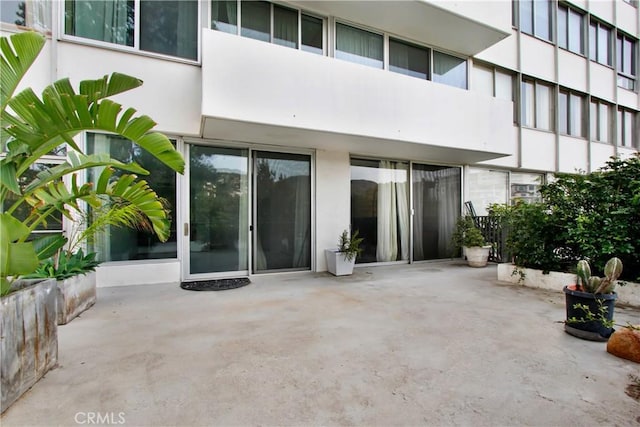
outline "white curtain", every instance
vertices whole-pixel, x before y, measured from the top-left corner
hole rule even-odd
[[[445,257],[452,253],[452,245],[451,241],[453,228],[460,212],[460,170],[455,167],[450,169],[443,169],[436,172],[438,179],[436,188],[437,192],[438,212],[438,256]]]
[[[374,67],[382,68],[383,64],[383,37],[380,35],[341,24],[336,24],[337,37],[336,44],[336,57]]]
[[[88,246],[88,250],[97,253],[97,259],[101,261],[111,261],[111,227],[107,226],[104,230],[97,232],[92,242],[89,242]],[[96,133],[95,134],[88,135],[93,138],[93,149],[90,153],[87,149],[88,154],[110,154],[110,149],[111,141],[109,135]],[[106,167],[97,167],[87,171],[88,176],[86,180],[95,182]]]
[[[310,253],[310,190],[309,175],[296,177],[295,200],[294,225],[293,260],[292,267],[309,267]]]
[[[408,165],[401,163],[382,160],[379,164],[377,211],[377,237],[376,258],[378,262],[385,262],[400,260],[409,260],[409,229],[408,196],[407,177]]]
[[[298,12],[279,7],[274,5],[274,26],[273,30],[274,34],[274,42],[281,45],[294,48],[297,48],[298,34]]]
[[[129,11],[127,5],[127,0],[115,0],[111,1],[78,1],[74,3],[72,28],[67,28],[66,32],[77,36],[89,38],[106,42],[124,45],[133,45],[133,40],[130,40],[128,34],[128,23]]]
[[[25,4],[25,22],[26,26],[42,32],[51,30],[52,2],[49,0],[28,0]]]
[[[422,175],[424,175],[427,171],[418,170],[414,168],[413,171],[413,200],[415,213],[413,219],[414,223],[413,238],[413,246],[414,260],[424,260],[423,242],[424,228],[424,217],[423,212],[425,200],[424,202],[425,181]]]
[[[248,269],[248,231],[249,227],[248,222],[249,215],[248,210],[248,179],[246,166],[245,162],[245,169],[239,172],[239,176],[240,180],[239,189],[241,193],[239,200],[238,221],[238,269],[243,270]],[[247,161],[246,157],[243,157],[244,161]]]

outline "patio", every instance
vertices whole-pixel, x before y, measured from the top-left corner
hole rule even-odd
[[[188,292],[173,284],[99,289],[97,305],[68,325],[59,327],[59,365],[2,415],[1,425],[68,425],[102,423],[133,425],[492,425],[599,425],[640,426],[640,403],[624,393],[631,374],[640,375],[640,365],[606,354],[606,344],[580,340],[563,333],[564,294],[496,282],[496,266],[475,270],[458,261],[358,268],[353,276],[337,278],[325,273],[296,273],[253,277],[251,286],[223,292]],[[640,320],[638,309],[615,308],[617,324]]]

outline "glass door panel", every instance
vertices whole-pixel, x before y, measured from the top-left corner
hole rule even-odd
[[[408,163],[383,160],[371,160],[351,159],[351,219],[352,231],[358,230],[360,235],[363,239],[363,253],[356,259],[357,263],[404,261],[409,261],[410,235],[409,210]]]
[[[305,155],[265,152],[254,152],[254,196],[255,206],[253,271],[260,272],[288,269],[305,270],[311,267],[311,170],[310,156]]]
[[[248,150],[191,145],[189,150],[190,174],[189,178],[190,208],[189,252],[190,274],[196,274],[238,271],[248,271]]]
[[[441,259],[453,256],[453,248],[451,242],[451,236],[456,221],[460,214],[461,208],[461,169],[457,167],[434,166],[413,164],[412,169],[413,203],[414,208],[413,225],[413,261],[433,259]]]

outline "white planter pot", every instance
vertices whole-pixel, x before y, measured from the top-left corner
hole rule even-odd
[[[83,275],[78,275],[61,281],[57,281],[57,324],[63,326],[96,303],[96,272],[90,272]]]
[[[3,412],[25,392],[29,389],[52,368],[58,363],[58,347],[56,313],[56,279],[39,280],[25,280],[22,284],[18,284],[20,289],[6,296],[1,298],[0,332],[1,386],[0,412]]]
[[[328,271],[332,274],[336,276],[351,275],[355,264],[355,255],[350,261],[346,259],[344,254],[336,249],[326,249],[325,253]]]
[[[469,247],[464,247],[465,251],[467,260],[469,266],[474,267],[486,267],[491,247],[492,246],[488,245],[480,247],[479,246]]]

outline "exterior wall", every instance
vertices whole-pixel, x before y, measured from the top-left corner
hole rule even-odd
[[[342,231],[349,228],[350,220],[350,158],[348,152],[318,150],[315,157],[316,165],[316,212],[315,216],[316,230],[316,271],[326,271],[325,249],[334,248],[337,244],[338,238]]]
[[[180,263],[178,260],[151,260],[147,262],[120,262],[106,263],[99,266],[96,270],[97,277],[96,278],[98,287],[126,286],[133,285],[150,285],[164,283],[172,283],[179,282],[181,278]]]

